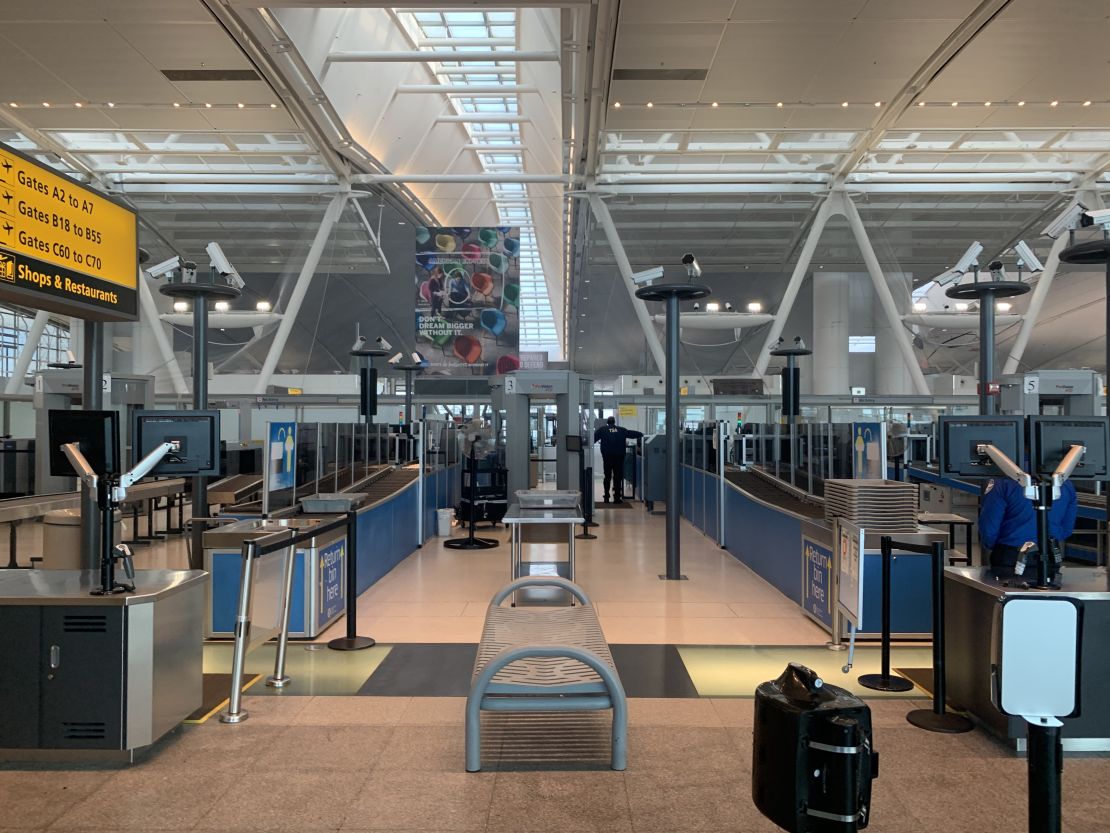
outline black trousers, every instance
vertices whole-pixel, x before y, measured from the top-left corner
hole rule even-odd
[[[623,482],[625,454],[602,454],[604,475],[603,484],[604,495],[607,499],[610,494],[610,484],[614,485],[612,493],[615,500],[620,500],[623,496]]]

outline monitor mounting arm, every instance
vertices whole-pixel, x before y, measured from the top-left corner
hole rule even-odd
[[[1053,473],[1052,480],[1054,497],[1059,497],[1061,487],[1070,477],[1086,452],[1086,446],[1073,444]]]
[[[129,471],[121,476],[118,483],[113,486],[112,493],[112,499],[115,504],[123,503],[129,488],[148,474],[162,459],[176,450],[174,444],[169,442],[164,442],[157,446]]]
[[[986,444],[978,447],[978,452],[988,457],[1003,473],[1007,477],[1013,480],[1021,486],[1026,497],[1030,499],[1036,499],[1037,491],[1032,476],[1023,470],[1003,452],[992,444]]]

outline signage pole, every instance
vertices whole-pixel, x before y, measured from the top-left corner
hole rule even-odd
[[[170,282],[160,287],[159,292],[172,298],[187,299],[192,302],[194,339],[192,368],[193,382],[193,408],[206,411],[208,403],[208,360],[207,353],[208,331],[208,300],[231,300],[240,296],[240,290],[226,283],[216,281],[217,274],[214,269],[210,281],[187,283],[179,281]],[[189,569],[203,569],[203,538],[206,527],[205,522],[199,520],[207,517],[209,509],[207,493],[207,477],[199,476],[192,479],[192,514],[193,518]]]
[[[103,322],[86,320],[83,327],[83,373],[82,406],[84,410],[101,410],[103,406]],[[82,489],[81,506],[81,561],[83,569],[96,569],[100,566],[101,556],[99,551],[102,520],[102,515],[96,496],[86,489]],[[111,516],[114,523],[114,512]]]
[[[681,574],[680,551],[681,480],[680,445],[682,434],[679,416],[679,365],[680,323],[679,302],[708,296],[711,290],[706,285],[688,284],[658,284],[642,287],[636,291],[636,297],[645,301],[666,302],[666,370],[665,374],[666,446],[666,536],[666,573],[658,577],[664,580],[681,580],[687,578]]]

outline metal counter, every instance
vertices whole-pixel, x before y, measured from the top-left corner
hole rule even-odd
[[[0,573],[0,709],[0,760],[134,760],[136,752],[158,740],[202,705],[202,625],[207,575],[200,571],[138,570],[135,593],[92,597],[88,592],[99,585],[99,571],[53,570],[21,570]]]
[[[1110,751],[1110,712],[1105,707],[1106,690],[1110,690],[1110,644],[1104,637],[1110,630],[1110,579],[1105,568],[1065,567],[1061,573],[1062,588],[1045,591],[1026,588],[1013,581],[1001,582],[992,577],[988,568],[948,567],[945,574],[946,612],[946,655],[948,696],[953,704],[966,710],[988,730],[1021,750],[1025,743],[1025,720],[1001,714],[994,705],[991,696],[995,615],[1000,601],[1011,596],[1048,595],[1078,599],[1083,605],[1082,622],[1080,716],[1063,720],[1063,743],[1066,751]]]
[[[288,635],[299,638],[314,638],[343,613],[345,572],[347,568],[346,535],[343,529],[332,529],[298,547],[294,554],[294,571]],[[204,567],[212,575],[205,614],[204,633],[206,637],[233,637],[240,582],[242,547],[245,541],[288,529],[300,531],[326,523],[327,519],[308,517],[242,520],[204,532]]]

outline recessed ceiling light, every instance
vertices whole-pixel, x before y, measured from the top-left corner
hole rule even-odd
[[[49,102],[44,102],[46,101],[42,102],[42,106],[45,108],[49,108],[51,106]]]
[[[849,102],[845,101],[843,101],[841,105],[843,108],[847,108],[849,106]]]
[[[984,102],[984,106],[988,107],[992,106],[992,102],[988,100]]]
[[[1023,100],[1022,100],[1017,103],[1017,106],[1021,107],[1025,106],[1026,102]]]
[[[969,303],[965,302],[957,302],[955,305],[957,312],[966,312],[969,308]]]
[[[881,101],[876,101],[875,103],[874,101],[874,106],[877,108],[881,107],[882,103]]]
[[[619,109],[621,107],[621,103],[620,101],[616,101],[613,105],[615,109]]]
[[[175,108],[180,108],[180,103],[175,101],[172,106]]]
[[[271,103],[270,106],[271,109],[276,109],[278,105],[275,103]]]
[[[1092,104],[1092,100],[1085,100],[1082,104],[1082,106],[1087,107],[1091,105]]]
[[[784,107],[784,103],[782,101],[778,101],[776,105],[779,109],[780,108]]]
[[[230,310],[230,304],[226,301],[216,301],[214,305],[214,309],[219,312],[226,312]]]
[[[75,102],[75,107],[78,108],[82,108],[83,106],[84,105],[80,102]]]
[[[256,303],[256,310],[260,312],[268,312],[272,310],[272,306],[270,302],[265,300],[261,300]]]
[[[648,101],[646,104],[646,107],[649,108],[653,108],[653,106],[654,106],[652,101]]]
[[[114,108],[115,105],[114,102],[109,101],[108,103],[107,101],[107,106],[110,108]]]
[[[923,107],[926,106],[926,102],[924,101],[919,101],[917,106],[919,107]]]
[[[913,309],[918,312],[923,312],[927,310],[927,304],[922,301],[918,301],[913,304]]]
[[[959,103],[958,101],[952,101],[951,104],[952,107],[958,107]]]
[[[9,105],[12,108],[18,109],[19,105],[15,102],[10,102]]]
[[[189,306],[188,302],[181,300],[173,302],[173,307],[174,311],[181,313],[189,311]]]
[[[1012,304],[1008,302],[998,302],[996,305],[998,311],[1005,312],[1009,312],[1012,308]]]
[[[246,105],[242,102],[240,102],[236,105],[239,109],[243,109],[245,106]]]
[[[1050,102],[1050,107],[1054,107],[1058,106],[1059,102],[1058,100],[1054,100]]]
[[[205,102],[205,107],[210,109],[213,106],[211,105],[213,104]]]
[[[720,105],[719,104],[716,100],[711,103],[711,107],[716,108]]]

